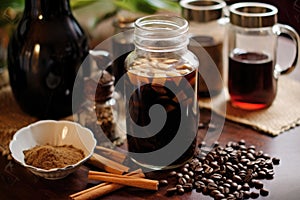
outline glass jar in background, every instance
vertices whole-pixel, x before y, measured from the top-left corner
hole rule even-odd
[[[165,169],[178,167],[188,161],[193,156],[195,151],[198,119],[197,87],[198,71],[198,61],[196,57],[187,47],[189,42],[188,33],[188,23],[185,19],[175,16],[155,15],[139,18],[135,23],[134,40],[135,50],[129,54],[125,61],[126,67],[125,90],[127,139],[129,154],[133,160],[140,165],[152,169]]]
[[[92,130],[100,145],[105,146],[110,148],[114,145],[118,146],[122,145],[124,141],[126,136],[124,131],[126,127],[121,127],[122,123],[120,123],[126,119],[120,119],[124,114],[119,111],[120,104],[118,94],[114,90],[114,77],[110,73],[105,70],[98,70],[97,72],[93,72],[90,77],[85,77],[84,83],[85,99],[84,103],[81,106],[76,116],[77,116],[76,120],[82,125]]]
[[[228,28],[228,87],[231,103],[234,107],[247,110],[256,110],[269,107],[273,102],[277,94],[277,81],[280,75],[286,74],[292,71],[297,66],[298,60],[299,36],[297,32],[291,27],[287,25],[277,23],[278,9],[274,6],[269,4],[254,2],[242,2],[233,4],[229,7],[230,21]],[[290,59],[292,65],[286,66],[280,66],[277,61],[278,42],[279,36],[285,36],[291,39],[295,48],[295,56]]]
[[[72,14],[68,0],[53,1],[47,0],[26,0],[23,15],[15,31],[11,37],[8,48],[8,58],[7,62],[9,74],[10,84],[15,98],[22,110],[29,114],[42,119],[58,119],[69,116],[73,114],[73,108],[76,109],[81,105],[72,105],[72,94],[73,90],[83,91],[83,77],[86,71],[80,67],[89,50],[87,37],[77,21]],[[74,85],[76,77],[82,81],[78,84]],[[79,102],[82,95],[77,97]]]
[[[125,67],[124,63],[126,58],[130,52],[134,49],[133,38],[133,37],[134,22],[137,18],[131,15],[118,15],[114,21],[113,23],[115,30],[115,34],[117,34],[113,36],[112,43],[112,52],[114,59],[112,65],[112,73],[114,74],[115,78],[115,84],[117,83],[124,74],[125,72]]]
[[[226,3],[221,0],[181,0],[180,4],[182,11],[182,16],[189,21],[191,43],[189,47],[192,52],[199,58],[199,83],[198,94],[200,98],[205,97],[216,96],[222,91],[224,83],[223,82],[223,75],[224,61],[223,56],[224,50],[223,45],[225,37],[226,26],[226,20],[223,13]],[[200,44],[212,59],[212,61],[207,58],[207,54],[200,49],[198,45],[193,45],[195,42]],[[216,65],[217,71],[215,68]]]

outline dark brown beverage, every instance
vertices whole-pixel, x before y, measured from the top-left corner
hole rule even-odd
[[[217,43],[212,37],[208,36],[194,36],[190,39],[194,40],[200,44],[209,55],[211,57],[212,61],[207,58],[207,54],[198,49],[197,51],[197,45],[193,45],[189,47],[192,52],[196,55],[200,62],[199,69],[199,76],[198,93],[199,97],[206,97],[215,96],[221,92],[223,88],[223,82],[222,78],[223,70],[223,43]],[[218,71],[212,68],[216,66]],[[217,71],[220,74],[216,74]],[[204,78],[205,75],[205,80]]]
[[[184,122],[184,137],[180,139],[186,144],[189,143],[190,145],[170,166],[175,167],[181,165],[190,159],[194,154],[196,143],[196,139],[198,116],[197,111],[198,107],[196,102],[194,86],[195,86],[197,78],[196,69],[186,73],[189,70],[186,68],[182,68],[186,74],[181,74],[175,71],[171,72],[167,72],[163,75],[175,75],[173,76],[161,76],[154,71],[144,73],[131,70],[127,72],[128,77],[125,82],[125,87],[126,93],[130,93],[132,95],[128,98],[129,106],[129,116],[127,116],[127,130],[128,148],[130,152],[139,153],[147,153],[162,149],[172,141],[178,132],[180,124]],[[166,113],[166,120],[162,127],[155,135],[147,126],[154,120],[150,113],[151,107],[158,104],[163,107]],[[159,164],[161,159],[165,159],[168,154],[172,154],[174,152],[164,152],[159,156],[153,157],[149,156],[134,158],[136,162],[144,166],[155,166],[165,168]],[[138,136],[141,132],[142,129],[143,138]],[[179,100],[179,96],[184,98]],[[153,116],[159,118],[162,116]],[[193,88],[192,91],[188,88]]]
[[[71,115],[73,111],[72,107],[77,110],[83,100],[82,95],[78,95],[75,103],[72,105],[72,97],[73,90],[83,93],[83,75],[86,75],[86,67],[80,67],[85,58],[88,54],[88,42],[86,36],[76,20],[71,13],[69,1],[63,0],[61,1],[26,1],[25,6],[24,14],[11,38],[8,50],[8,67],[11,87],[15,98],[22,110],[29,114],[42,119],[59,119]],[[74,81],[78,73],[77,82]]]
[[[270,59],[269,56],[261,53],[251,52],[245,52],[233,50],[235,52],[231,54],[229,58],[229,74],[228,87],[232,105],[241,108],[249,110],[261,109],[267,107],[271,105],[275,97],[277,89],[277,80],[274,76],[274,65],[273,60]]]

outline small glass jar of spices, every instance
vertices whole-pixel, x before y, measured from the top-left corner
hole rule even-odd
[[[125,127],[122,127],[122,122],[126,119],[120,119],[123,115],[121,112],[119,98],[115,95],[120,95],[114,91],[114,77],[110,73],[105,70],[100,70],[96,73],[95,73],[90,77],[85,78],[84,84],[85,86],[85,94],[86,100],[77,114],[79,123],[88,128],[92,130],[100,145],[108,147],[116,146],[120,146],[124,142],[125,138],[125,133],[124,131]]]

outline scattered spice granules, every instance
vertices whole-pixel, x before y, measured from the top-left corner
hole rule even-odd
[[[26,150],[23,151],[23,152],[25,156],[25,163],[29,165],[31,165],[38,168],[46,169],[46,170],[54,168],[61,168],[65,167],[69,165],[75,164],[79,161],[84,158],[84,152],[80,149],[73,147],[75,146],[69,145],[54,146],[52,145],[47,144],[45,145],[38,145],[30,149]]]

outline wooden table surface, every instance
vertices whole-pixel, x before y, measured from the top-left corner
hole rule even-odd
[[[275,176],[273,180],[268,180],[264,181],[265,186],[270,192],[269,197],[260,197],[263,199],[281,200],[282,199],[299,199],[300,195],[300,155],[300,127],[295,128],[284,133],[276,137],[272,137],[258,132],[250,128],[232,122],[226,121],[223,131],[219,139],[220,143],[223,145],[230,141],[238,141],[242,139],[246,140],[247,144],[252,144],[263,151],[281,159],[280,165],[275,166]],[[87,181],[88,166],[82,166],[79,170],[67,177],[61,180],[47,180],[37,177],[13,161],[9,161],[4,157],[0,156],[0,199],[4,200],[9,199],[68,199],[68,195],[84,189],[90,186]],[[166,188],[162,188],[157,192],[153,192],[132,188],[124,188],[102,198],[107,200],[111,199],[115,200],[130,199],[134,200],[145,199],[168,199],[172,200],[179,199],[187,200],[202,199],[212,199],[211,197],[203,195],[194,191],[181,196],[165,197]],[[165,177],[168,172],[151,172],[150,177],[160,179]],[[206,129],[199,129],[199,137],[200,139]],[[209,117],[210,111],[203,111],[202,114]]]
[[[300,200],[300,127],[297,127],[283,133],[276,137],[272,137],[268,135],[256,131],[249,127],[232,122],[226,121],[221,135],[219,139],[220,144],[223,145],[230,141],[238,141],[242,139],[246,140],[247,144],[255,145],[259,149],[269,154],[281,158],[280,165],[275,166],[275,175],[274,179],[264,181],[264,185],[271,193],[266,197],[259,197],[259,199],[265,199],[280,200],[284,199],[293,200]],[[77,192],[91,186],[87,179],[88,166],[84,165],[75,172],[62,180],[47,180],[37,177],[13,161],[9,161],[4,157],[0,156],[0,200],[13,199],[47,199],[67,199],[70,194]],[[171,200],[180,199],[185,200],[208,199],[213,199],[195,191],[178,196],[168,197],[165,196],[166,188],[162,188],[155,192],[132,188],[127,187],[112,193],[102,198],[106,200],[133,200],[150,199],[154,200],[161,199]],[[149,177],[160,179],[166,177],[167,172],[150,172]],[[300,81],[300,70],[299,68],[289,76]],[[200,115],[205,119],[210,117],[210,111],[204,109]],[[207,129],[199,129],[198,139],[201,139]]]

